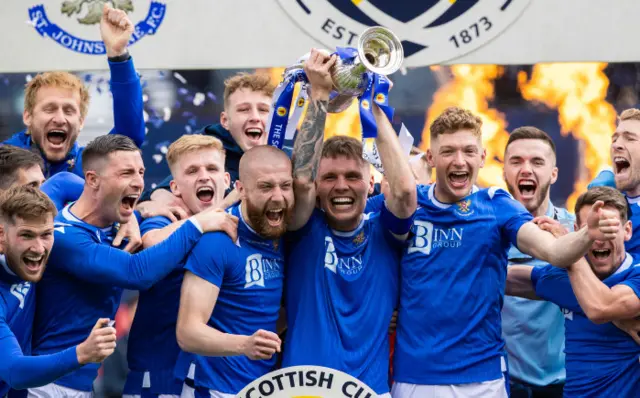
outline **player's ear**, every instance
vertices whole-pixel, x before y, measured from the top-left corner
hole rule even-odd
[[[181,193],[179,189],[175,180],[171,180],[170,183],[170,189],[174,196],[181,198]]]
[[[229,118],[226,112],[227,111],[222,111],[220,115],[220,124],[227,130],[229,130]]]
[[[93,170],[89,170],[85,172],[85,184],[94,189],[98,189],[100,184],[99,183],[99,177],[97,173]]]
[[[231,184],[230,174],[227,172],[226,171],[224,177],[225,185],[225,189],[229,189],[229,188]]]
[[[241,181],[239,180],[238,179],[235,183],[235,188],[238,192],[240,195],[241,200],[244,200],[246,196],[246,191]]]

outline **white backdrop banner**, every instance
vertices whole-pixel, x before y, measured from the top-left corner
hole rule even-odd
[[[100,41],[99,22],[102,6],[106,2],[126,11],[137,27],[130,47],[138,69],[204,69],[276,67],[292,64],[312,47],[334,49],[338,46],[356,47],[359,33],[369,26],[381,25],[392,29],[403,42],[407,67],[459,63],[528,64],[543,62],[580,62],[584,61],[629,62],[640,61],[640,47],[633,44],[640,30],[637,18],[640,13],[640,1],[630,0],[289,0],[2,0],[0,15],[0,72],[27,72],[58,69],[69,70],[106,69],[104,46]]]

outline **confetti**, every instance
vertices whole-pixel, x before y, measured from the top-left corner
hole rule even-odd
[[[167,122],[170,120],[172,113],[171,108],[167,107],[164,107],[163,110],[164,112],[163,119],[166,123]]]
[[[152,183],[151,186],[152,189],[154,189],[158,186],[157,185],[156,183]]]
[[[163,71],[162,70],[158,71],[158,74],[159,76],[164,78],[166,75],[167,74]]]
[[[192,117],[194,118],[189,119],[188,124],[193,127],[196,127],[197,125],[197,117]]]
[[[143,94],[143,103],[144,103],[148,102],[149,98],[150,97],[146,94]]]
[[[149,131],[149,128],[147,127],[145,127],[145,135],[147,135]]]
[[[149,114],[145,111],[143,109],[143,119],[145,123],[149,121]]]
[[[193,101],[193,105],[195,106],[199,106],[203,104],[205,100],[206,97],[205,97],[204,93],[199,92],[195,94]]]
[[[31,81],[33,77],[29,74],[27,74],[25,78],[27,83]]]
[[[181,95],[187,95],[189,92],[189,90],[183,87],[182,87],[178,89],[178,94]]]
[[[194,116],[193,113],[192,113],[188,111],[184,111],[182,114],[182,117],[186,118],[190,118]]]
[[[183,84],[186,84],[187,82],[187,81],[183,76],[176,72],[175,73],[174,71],[173,76]]]
[[[167,146],[163,146],[160,148],[160,152],[163,154],[165,154],[169,151],[168,150]]]
[[[214,102],[217,102],[217,97],[211,92],[207,92],[207,94],[206,94],[209,99]]]
[[[181,101],[176,101],[174,104],[174,108],[177,108],[175,109],[181,108],[182,104]]]
[[[185,125],[185,130],[187,134],[192,134],[192,130],[191,126],[187,125]]]
[[[166,140],[161,142],[160,142],[156,144],[155,149],[157,151],[161,152],[162,148],[165,147],[169,146],[171,143],[170,141]]]
[[[91,74],[86,74],[84,78],[85,83],[90,83],[92,81],[93,77],[93,75]]]
[[[155,164],[159,164],[163,160],[163,156],[159,154],[154,154],[152,158],[157,163]]]

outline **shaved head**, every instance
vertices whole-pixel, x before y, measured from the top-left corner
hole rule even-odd
[[[239,166],[239,180],[245,184],[250,180],[256,178],[256,171],[265,171],[266,169],[274,167],[280,169],[284,166],[292,170],[291,161],[284,151],[269,145],[260,145],[252,148],[245,152],[241,158]]]
[[[276,239],[284,234],[293,214],[294,199],[293,190],[292,165],[291,161],[283,151],[272,146],[263,145],[254,147],[245,152],[240,161],[239,170],[239,179],[235,184],[240,194],[242,202],[242,212],[253,229],[263,238]]]

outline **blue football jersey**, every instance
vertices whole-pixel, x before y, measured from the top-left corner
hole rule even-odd
[[[140,395],[142,391],[145,372],[149,372],[149,391],[153,394],[179,395],[183,387],[183,382],[186,371],[181,375],[182,379],[174,377],[174,369],[181,351],[178,345],[176,337],[176,328],[180,297],[180,293],[184,272],[183,268],[172,272],[162,280],[153,285],[150,289],[140,291],[135,316],[129,334],[127,357],[127,362],[130,370],[123,394]],[[172,223],[168,218],[161,216],[144,219],[140,227],[141,237],[151,231],[161,229]]]
[[[162,243],[133,255],[111,245],[116,233],[116,225],[100,228],[86,223],[72,214],[71,207],[67,206],[55,217],[55,240],[44,276],[37,286],[37,298],[33,337],[33,352],[37,355],[50,354],[78,344],[85,340],[99,318],[114,318],[124,289],[139,290],[148,288],[177,268],[181,268],[181,262],[202,235],[198,227],[192,222],[187,222]],[[91,391],[100,364],[87,364],[76,371],[57,380],[55,384],[82,391]]]
[[[0,341],[6,339],[15,338],[19,344],[24,355],[30,355],[31,351],[31,337],[35,308],[35,286],[28,282],[23,281],[11,271],[6,263],[4,256],[0,254]],[[4,397],[8,392],[10,388],[6,382],[0,379],[0,397]]]
[[[566,270],[550,266],[542,268],[534,268],[531,275],[532,283],[538,296],[554,303],[561,307],[565,320],[566,383],[564,389],[564,396],[568,398],[575,397],[640,397],[640,347],[631,337],[611,323],[596,324],[589,320],[580,307],[574,294]],[[616,272],[602,282],[609,287],[620,284],[624,284],[632,288],[640,298],[640,264],[636,264],[628,253],[626,259]]]
[[[284,269],[281,240],[263,239],[245,221],[239,205],[230,208],[230,212],[240,219],[238,227],[238,242],[233,242],[226,233],[218,232],[205,234],[192,251],[187,260],[185,268],[197,276],[220,288],[217,300],[208,325],[223,333],[250,336],[260,329],[276,333],[276,323],[281,305],[284,274]],[[227,394],[236,394],[251,382],[272,370],[276,361],[276,354],[269,360],[251,360],[245,356],[211,357],[196,356],[195,385]]]
[[[286,283],[285,300],[288,327],[283,360],[283,367],[303,365],[323,366],[343,371],[364,382],[378,394],[389,393],[388,375],[390,346],[388,330],[392,312],[397,308],[399,296],[400,259],[405,243],[397,240],[390,232],[380,212],[365,213],[360,224],[353,232],[343,232],[332,230],[327,223],[323,211],[316,209],[308,222],[302,229],[286,234]],[[381,211],[388,212],[380,201]]]
[[[418,187],[418,209],[415,216],[411,243],[402,259],[401,293],[394,361],[394,380],[400,382],[425,385],[472,383],[500,379],[506,369],[504,358],[504,343],[501,336],[501,314],[507,270],[507,252],[512,244],[516,245],[518,229],[533,218],[530,213],[504,190],[498,188],[474,189],[470,195],[454,204],[444,204],[437,200],[434,193],[435,185]]]
[[[625,247],[626,251],[635,257],[640,259],[640,197],[627,197],[627,201],[629,205],[629,209],[631,213],[629,218],[632,223],[633,232],[630,240],[625,243]]]

